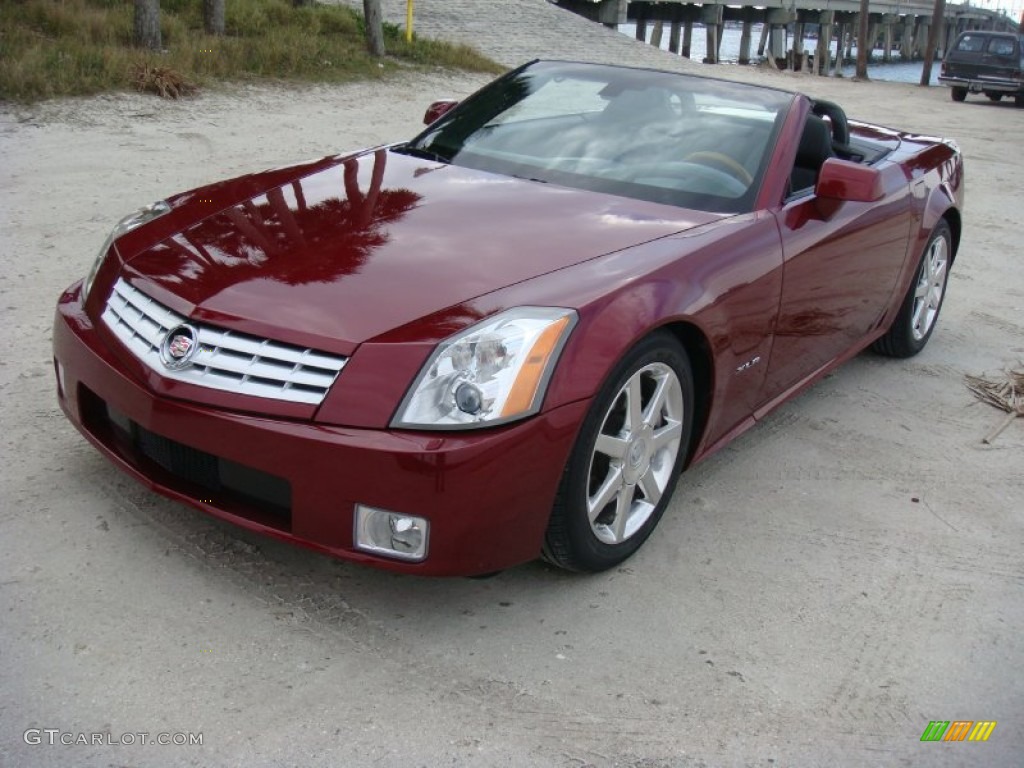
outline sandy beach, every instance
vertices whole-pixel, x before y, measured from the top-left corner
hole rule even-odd
[[[1024,418],[1011,425],[991,446],[980,443],[1002,414],[977,402],[964,385],[964,374],[993,374],[1024,361],[1024,279],[1021,267],[1024,110],[978,98],[954,105],[945,89],[820,78],[732,66],[704,67],[672,59],[671,66],[828,97],[853,117],[922,134],[955,137],[964,152],[967,180],[964,235],[937,330],[923,354],[903,362],[862,354],[683,478],[660,528],[636,557],[611,573],[579,578],[534,562],[487,580],[421,580],[348,565],[252,535],[149,493],[109,465],[68,424],[56,405],[50,347],[53,306],[60,291],[85,273],[113,222],[140,205],[205,182],[411,136],[434,98],[466,96],[487,77],[439,72],[345,87],[239,86],[213,90],[179,103],[129,93],[0,109],[0,289],[6,332],[0,336],[0,413],[0,766],[522,766],[668,768],[706,766],[1016,766],[1024,746]],[[75,733],[202,732],[202,746],[28,744],[27,728]],[[921,744],[929,720],[998,720],[986,744]]]

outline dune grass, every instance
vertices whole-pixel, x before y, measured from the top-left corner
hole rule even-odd
[[[0,5],[0,100],[28,103],[48,98],[136,88],[158,91],[159,85],[170,82],[181,87],[170,89],[182,95],[213,82],[264,79],[335,83],[386,77],[401,69],[439,67],[497,73],[504,69],[471,48],[416,38],[406,44],[404,30],[385,24],[385,37],[388,56],[379,60],[366,53],[362,17],[351,9],[333,5],[295,6],[288,0],[226,0],[226,36],[216,37],[204,34],[199,0],[161,0],[161,26],[164,52],[147,52],[132,47],[132,4],[123,0],[1,0]]]

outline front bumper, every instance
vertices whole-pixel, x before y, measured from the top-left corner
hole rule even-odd
[[[354,429],[224,410],[156,395],[124,370],[84,313],[77,285],[61,296],[55,316],[53,343],[61,407],[75,426],[116,465],[155,491],[247,528],[348,560],[421,575],[475,575],[509,567],[538,557],[554,497],[587,404],[576,402],[507,427],[462,433]],[[406,563],[353,548],[354,508],[357,503],[427,518],[430,523],[429,549],[425,560]]]
[[[941,75],[937,78],[941,84],[953,87],[962,87],[973,93],[989,92],[1008,93],[1024,93],[1024,82],[1006,79],[967,78]]]

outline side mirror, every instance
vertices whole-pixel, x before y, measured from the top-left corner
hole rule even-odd
[[[885,193],[881,171],[872,167],[835,158],[829,158],[824,163],[820,171],[815,191],[816,196],[821,199],[856,202],[874,202],[881,199]]]
[[[430,125],[453,108],[458,105],[459,101],[447,99],[448,100],[439,100],[432,103],[427,109],[424,116],[423,121],[425,125]]]

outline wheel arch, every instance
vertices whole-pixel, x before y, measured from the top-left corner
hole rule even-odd
[[[629,318],[631,325],[581,323],[583,333],[572,339],[550,385],[547,403],[558,405],[595,396],[621,360],[637,345],[655,334],[666,334],[682,346],[690,363],[694,389],[693,418],[690,444],[687,448],[684,466],[688,466],[698,446],[702,444],[710,421],[716,380],[714,352],[707,333],[695,319],[677,316],[639,318],[633,313]],[[609,313],[617,321],[625,317],[618,313]],[[591,355],[596,348],[603,354]],[[591,343],[599,338],[600,344]]]
[[[921,214],[920,229],[916,236],[915,254],[919,257],[936,227],[943,221],[948,225],[951,231],[951,262],[955,260],[962,233],[962,223],[956,188],[948,180],[937,184],[932,188],[926,200]]]
[[[688,356],[693,377],[694,413],[693,427],[684,466],[689,466],[696,448],[701,444],[708,425],[714,393],[714,358],[710,343],[703,331],[695,324],[681,320],[670,322],[651,331],[660,330],[668,331],[682,345]]]
[[[952,240],[951,257],[951,262],[954,262],[958,251],[962,232],[962,219],[960,211],[954,207],[949,207],[943,214],[941,218],[944,219],[950,228]]]

